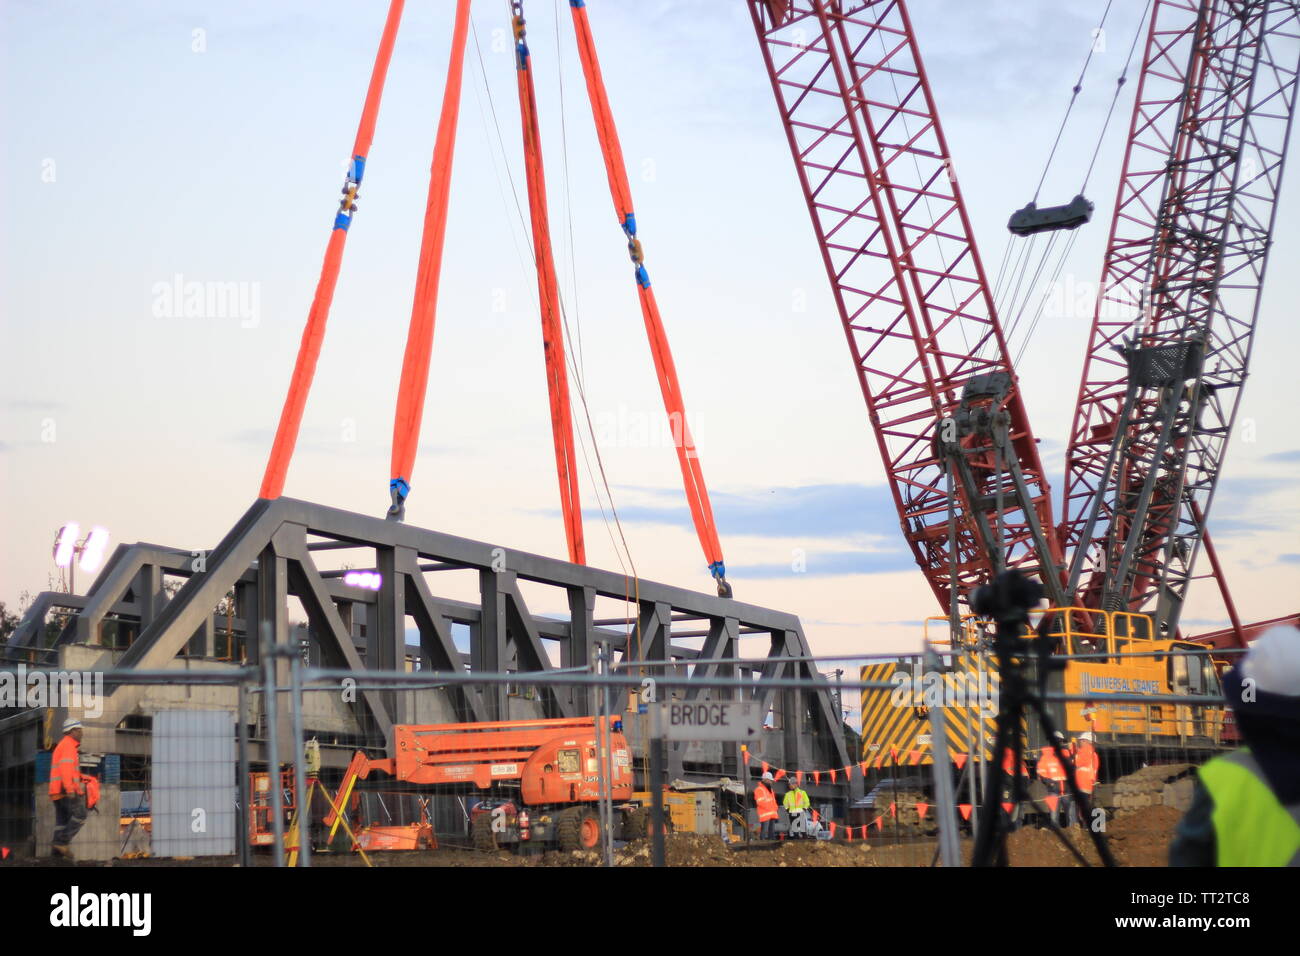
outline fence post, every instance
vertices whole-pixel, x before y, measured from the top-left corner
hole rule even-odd
[[[652,810],[651,818],[653,831],[652,846],[652,867],[665,867],[665,855],[663,781],[665,759],[661,709],[658,704],[652,710],[652,738],[650,742],[650,786]]]
[[[238,688],[237,732],[238,750],[238,779],[237,784],[238,802],[241,814],[237,821],[238,845],[240,865],[244,867],[252,866],[252,857],[249,839],[249,827],[251,816],[249,778],[250,772],[247,721],[248,699],[247,676],[242,676]]]
[[[956,805],[947,743],[946,712],[946,701],[940,700],[937,706],[930,708],[933,762],[936,808],[939,823],[941,860],[946,868],[958,868],[961,864],[955,819]],[[926,649],[926,669],[941,673],[941,660],[931,647]]]
[[[290,701],[294,739],[294,755],[295,816],[297,821],[298,865],[302,867],[311,867],[310,819],[310,807],[307,801],[306,766],[303,735],[302,691],[301,672],[302,666],[301,653],[294,647],[290,663],[291,685]]]
[[[612,798],[612,738],[608,718],[609,705],[606,687],[598,686],[588,689],[594,692],[596,717],[598,752],[598,778],[599,816],[601,824],[603,861],[605,866],[613,867],[612,829],[613,825]],[[605,669],[606,654],[603,643],[594,641],[590,649],[590,670],[593,675],[600,675]],[[589,702],[593,694],[589,692],[585,696]]]
[[[262,662],[264,670],[264,710],[267,726],[266,739],[267,768],[272,800],[271,806],[273,837],[273,860],[276,867],[284,867],[284,824],[283,787],[279,764],[277,724],[275,649],[272,627],[269,622],[264,622],[262,629]]]
[[[609,685],[603,685],[598,689],[601,696],[605,746],[603,756],[605,772],[603,798],[603,805],[606,816],[605,843],[605,865],[613,868],[613,838],[614,818],[612,792],[614,771],[612,729],[612,706]],[[599,644],[602,663],[601,672],[607,675],[612,672],[612,650],[607,643]]]

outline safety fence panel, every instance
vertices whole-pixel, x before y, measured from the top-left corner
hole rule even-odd
[[[1192,801],[1198,766],[1241,743],[1208,656],[1164,654],[1165,682],[1094,680],[1083,694],[1070,684],[1089,655],[1078,655],[1046,696],[1089,808],[1081,808],[1047,754],[1051,744],[1035,718],[1022,723],[1020,771],[1004,776],[993,750],[1000,699],[995,664],[972,650],[917,657],[859,657],[813,668],[819,676],[769,677],[759,668],[657,664],[515,672],[327,669],[288,648],[270,666],[178,662],[159,672],[52,670],[7,663],[0,670],[7,691],[0,714],[0,850],[7,865],[56,860],[56,839],[79,861],[190,865],[433,866],[695,866],[926,866],[969,863],[981,814],[995,812],[1011,865],[1097,865],[1091,832],[1102,833],[1120,865],[1165,865],[1175,826]],[[98,790],[94,807],[80,823],[76,798],[52,799],[51,778],[62,788],[74,732],[77,787]],[[837,728],[825,714],[844,715]]]
[[[240,682],[232,675],[179,671],[168,682],[112,683],[105,671],[40,669],[5,663],[0,669],[0,865],[66,860],[96,864],[157,858],[233,860],[238,850],[240,809],[237,783]],[[246,737],[256,733],[260,715],[250,710]]]

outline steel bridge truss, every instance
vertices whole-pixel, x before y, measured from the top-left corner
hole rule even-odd
[[[215,659],[214,634],[229,621],[227,637],[241,639],[246,664],[264,663],[268,645],[284,649],[292,642],[289,601],[295,598],[306,613],[310,646],[322,667],[356,671],[355,722],[365,746],[377,750],[391,747],[393,725],[415,721],[413,696],[364,682],[366,671],[401,671],[413,657],[422,671],[517,672],[524,686],[529,673],[588,667],[597,642],[610,645],[614,665],[643,675],[686,674],[695,679],[751,677],[755,688],[736,691],[690,686],[685,699],[746,695],[781,715],[780,728],[765,736],[764,745],[790,765],[840,767],[852,763],[830,686],[817,671],[799,620],[793,615],[580,565],[287,498],[257,501],[213,550],[200,553],[145,544],[119,545],[85,596],[42,593],[3,649],[9,662],[47,663],[60,644],[102,645],[113,621],[138,634],[123,650],[106,646],[96,669],[162,669],[181,656]],[[428,693],[444,694],[458,721],[509,719],[508,688],[499,684],[482,687],[449,686]],[[592,714],[591,688],[539,686],[538,716],[561,717]],[[316,563],[322,552],[347,550],[353,562],[362,548],[366,569],[381,576],[378,590],[349,584],[341,570],[321,570]],[[139,710],[145,687],[118,683],[107,688],[103,711],[117,721]],[[551,604],[567,604],[568,616],[533,613],[522,592],[537,585],[550,587]],[[719,765],[697,771],[748,779],[738,745],[723,745]],[[476,578],[478,602],[442,597],[453,578]],[[766,636],[766,656],[738,665],[743,637]],[[686,777],[691,758],[685,746],[668,752],[668,773]],[[763,679],[813,680],[816,690],[774,690]],[[276,729],[285,754],[292,736],[288,713],[281,707]],[[287,658],[275,654],[279,686],[289,687]],[[600,600],[617,602],[618,617],[596,618]],[[452,625],[468,626],[468,651],[458,650]],[[418,631],[418,647],[407,644],[408,616]],[[67,623],[52,627],[51,611],[62,608]],[[172,597],[165,585],[168,579],[185,579]],[[690,667],[667,667],[669,661],[690,662]],[[217,611],[233,592],[233,606]]]

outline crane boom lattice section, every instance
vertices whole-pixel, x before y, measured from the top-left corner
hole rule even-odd
[[[1001,563],[1057,582],[1060,556],[1050,529],[1051,507],[1043,471],[905,5],[897,0],[833,3],[822,0],[750,0],[750,9],[907,540],[941,604],[947,608],[954,583],[960,599]],[[948,527],[947,467],[955,467],[955,560]]]
[[[1148,260],[1142,306],[1128,336],[1121,338],[1126,382],[1117,428],[1099,477],[1100,487],[1080,536],[1074,570],[1089,594],[1111,609],[1153,610],[1158,628],[1174,634],[1205,531],[1205,525],[1247,374],[1300,72],[1300,5],[1291,0],[1215,1],[1201,5],[1187,74],[1189,94],[1184,99]]]

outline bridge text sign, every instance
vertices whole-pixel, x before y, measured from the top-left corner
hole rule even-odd
[[[659,734],[669,740],[746,741],[758,737],[763,724],[758,703],[753,701],[669,701],[658,704],[658,722]]]

